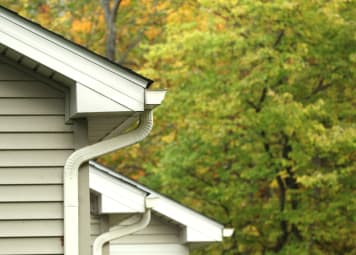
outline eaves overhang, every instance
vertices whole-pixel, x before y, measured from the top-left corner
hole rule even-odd
[[[7,9],[0,6],[0,54],[7,55],[14,57],[17,62],[26,66],[30,66],[35,70],[42,70],[42,74],[57,81],[63,80],[71,84],[70,88],[71,92],[71,106],[70,117],[81,117],[85,114],[107,112],[141,112],[153,106],[144,104],[147,99],[146,94],[151,92],[146,92],[152,81],[130,70],[112,62],[44,28],[39,25],[28,20]]]

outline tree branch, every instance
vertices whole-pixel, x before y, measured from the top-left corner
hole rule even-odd
[[[111,12],[113,16],[113,20],[116,20],[117,15],[119,7],[121,3],[121,0],[115,0],[114,5]]]
[[[247,104],[248,104],[254,108],[256,112],[257,113],[261,111],[262,109],[262,105],[264,102],[266,98],[268,90],[267,87],[264,87],[263,89],[260,97],[257,104],[256,104],[249,100],[247,100]]]
[[[101,4],[103,8],[104,12],[104,14],[106,21],[106,22],[107,27],[110,22],[110,17],[111,13],[110,8],[110,0],[101,0]]]
[[[285,180],[286,185],[289,189],[293,190],[297,190],[299,189],[299,185],[297,181],[293,171],[292,170],[292,166],[288,165],[286,168],[288,175],[288,176]],[[282,156],[284,159],[289,161],[290,159],[289,155],[292,150],[292,146],[289,143],[289,139],[287,135],[283,133],[282,132],[283,143]],[[295,236],[298,240],[303,240],[303,238],[298,228],[295,224],[291,224],[291,231]],[[296,198],[294,194],[292,194],[291,199],[291,206],[292,210],[296,210],[298,208],[299,202],[297,198]]]
[[[116,51],[116,36],[117,34],[115,24],[116,19],[121,0],[115,0],[113,8],[110,7],[110,0],[101,0],[101,4],[104,10],[104,14],[106,22],[107,29],[106,50],[106,55],[110,60],[115,61]]]
[[[147,27],[147,26],[152,25],[149,23],[150,21],[151,23],[154,17],[157,13],[157,9],[158,1],[156,0],[153,3],[153,12],[150,14],[149,21],[148,23],[146,23],[143,28],[141,28],[134,39],[133,38],[127,47],[126,47],[125,51],[120,54],[120,57],[118,61],[119,64],[124,64],[130,52],[141,42],[144,37],[144,33]],[[134,18],[130,21],[133,23],[134,22]]]
[[[280,236],[277,239],[276,244],[271,248],[276,252],[277,252],[281,250],[287,241],[289,236],[288,227],[288,223],[286,220],[282,219],[281,221],[280,219],[280,228],[282,232]],[[279,188],[279,193],[278,197],[279,201],[279,209],[280,213],[283,213],[285,209],[286,197],[286,193],[287,191],[285,183],[284,183],[282,178],[279,174],[276,176],[276,180]],[[265,141],[266,139],[266,133],[263,131],[260,133],[264,140],[263,143],[265,151],[269,156],[272,160],[273,157],[270,146],[270,144]]]
[[[281,250],[286,242],[287,242],[289,234],[288,231],[288,224],[286,220],[281,220],[280,222],[280,226],[282,233],[282,234],[278,237],[277,242],[273,248],[274,251],[277,252]],[[280,193],[279,194],[279,210],[281,213],[283,212],[285,208],[286,192],[285,184],[284,184],[282,179],[280,175],[279,174],[276,178],[278,185]]]
[[[310,95],[309,95],[304,99],[309,99],[313,96],[325,90],[331,86],[333,85],[331,84],[332,83],[324,84],[324,80],[325,79],[321,78],[316,88],[314,88]]]
[[[133,39],[124,52],[120,55],[120,59],[118,61],[119,64],[124,64],[129,54],[143,38],[144,34],[144,29],[141,29],[138,35]]]
[[[281,30],[278,34],[277,38],[273,45],[273,48],[276,48],[280,43],[285,33],[285,30]]]

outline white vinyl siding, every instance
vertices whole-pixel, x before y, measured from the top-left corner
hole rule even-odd
[[[14,237],[24,237],[31,236],[42,237],[53,236],[51,237],[58,236],[63,236],[63,220],[41,220],[40,222],[37,220],[17,220],[15,221],[0,221],[0,237],[7,237],[5,238]]]
[[[68,132],[72,132],[70,125],[65,125],[64,120],[64,116],[5,116],[1,115],[0,118],[0,132],[23,132],[40,133],[57,132],[61,133]]]
[[[62,98],[63,94],[59,91],[49,87],[37,81],[18,81],[2,81],[0,84],[1,97],[29,98],[31,97],[34,98]],[[36,89],[32,88],[36,87]]]
[[[9,255],[18,254],[63,254],[63,167],[67,157],[74,151],[72,126],[64,124],[65,104],[64,93],[18,70],[14,67],[0,62],[0,255],[5,254]]]
[[[189,255],[189,250],[186,246],[177,244],[166,244],[156,245],[152,244],[140,245],[134,244],[136,245],[111,245],[110,248],[110,255],[119,255],[123,254],[128,255]]]
[[[169,222],[165,222],[161,219],[153,215],[150,224],[144,229],[131,235],[118,239],[112,242],[112,244],[165,244],[180,243],[180,231],[179,227]]]
[[[32,203],[22,202],[11,203],[5,202],[0,202],[0,216],[1,220],[14,220],[12,219],[21,220],[30,220],[37,219],[41,220],[46,219],[63,219],[63,202],[45,202],[47,203],[39,202],[30,202]]]
[[[50,237],[46,238],[0,238],[0,255],[12,255],[14,254],[19,255],[32,254],[30,255],[49,254],[63,254],[63,239],[60,237]]]
[[[3,184],[62,184],[63,180],[63,169],[60,167],[40,167],[42,168],[34,167],[0,167],[0,185]],[[23,178],[18,178],[20,174]]]
[[[64,114],[63,109],[64,111],[64,99],[53,99],[39,98],[41,99],[35,98],[32,99],[28,98],[10,98],[12,99],[5,98],[1,98],[0,103],[0,114],[3,115],[44,115],[59,115]]]
[[[62,134],[60,133],[20,133],[6,134],[0,133],[0,149],[4,150],[5,149],[26,149],[30,150],[35,149],[67,149],[71,150],[73,147],[73,135],[69,133]]]
[[[55,167],[60,166],[64,166],[65,161],[72,152],[71,150],[56,150],[6,150],[0,151],[0,167],[26,167],[28,166],[37,167],[41,166],[46,167],[51,166]]]
[[[0,202],[32,202],[37,201],[35,202],[41,201],[45,202],[50,201],[63,201],[63,194],[62,185],[0,185]]]

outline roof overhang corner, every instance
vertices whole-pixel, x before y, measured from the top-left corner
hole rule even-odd
[[[146,88],[144,97],[145,99],[145,109],[152,109],[160,105],[163,101],[167,92],[166,90],[147,90]]]
[[[232,237],[233,233],[234,235],[235,229],[231,228],[230,228],[224,228],[223,231],[223,237]]]

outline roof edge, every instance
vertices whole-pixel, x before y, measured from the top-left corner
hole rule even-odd
[[[89,161],[89,165],[90,165],[103,172],[104,172],[113,177],[119,179],[124,182],[131,185],[132,186],[149,194],[158,196],[164,198],[177,205],[189,211],[197,216],[202,218],[206,220],[210,223],[214,225],[223,229],[223,225],[219,223],[215,220],[208,217],[188,207],[177,202],[171,198],[168,197],[150,189],[147,187],[133,180],[102,165],[94,161]]]
[[[219,242],[223,240],[224,236],[224,226],[214,220],[209,218],[204,215],[189,208],[138,183],[97,163],[90,160],[89,164],[93,169],[109,176],[115,180],[129,185],[141,191],[148,193],[150,197],[154,197],[156,200],[153,209],[156,212],[185,226],[185,234],[183,238],[184,242],[192,243],[207,242]]]
[[[32,21],[1,5],[0,6],[0,14],[6,17],[10,17],[14,20],[21,26],[27,28],[31,28],[35,30],[39,36],[44,36],[48,40],[54,43],[59,43],[68,50],[75,51],[82,57],[110,71],[122,76],[124,78],[130,80],[140,86],[147,88],[151,86],[154,81],[128,68],[123,66],[80,45],[66,38],[59,34],[45,28],[39,24]]]

